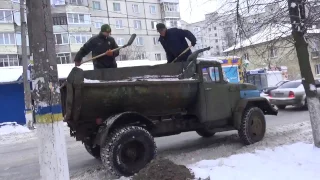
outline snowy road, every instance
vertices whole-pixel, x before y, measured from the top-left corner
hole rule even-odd
[[[301,122],[309,120],[309,115],[307,111],[289,109],[280,112],[278,116],[267,116],[267,124],[268,128],[265,140],[257,145],[245,147],[241,144],[235,132],[219,133],[215,137],[208,139],[200,138],[196,133],[192,132],[169,137],[157,138],[156,140],[159,151],[159,155],[167,157],[178,163],[185,164],[193,163],[205,159],[212,159],[226,156],[248,150],[251,151],[258,147],[272,147],[281,144],[286,144],[288,140],[294,142],[297,136],[303,140],[305,135],[310,141],[310,125]],[[39,170],[37,150],[37,143],[36,139],[32,138],[32,135],[28,135],[25,141],[19,138],[19,143],[12,144],[10,140],[0,137],[0,180],[10,179],[11,180],[33,180],[39,178]],[[76,179],[87,179],[88,175],[92,179],[99,179],[104,178],[104,173],[100,168],[101,164],[87,153],[81,143],[76,141],[68,136],[67,137],[69,165],[71,176]],[[282,129],[277,127],[294,124],[296,125],[291,129],[286,128]],[[96,173],[98,177],[92,177],[92,172],[96,170],[101,173]],[[302,127],[306,130],[302,131]]]

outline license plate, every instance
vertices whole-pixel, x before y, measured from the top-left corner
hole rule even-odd
[[[283,96],[285,94],[283,93],[275,93],[276,96]]]

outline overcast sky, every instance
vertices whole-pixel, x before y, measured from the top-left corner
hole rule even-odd
[[[215,11],[218,5],[217,6],[217,2],[220,0],[179,0],[180,7],[181,19],[190,23],[199,21],[204,20],[204,15],[211,12]],[[191,3],[191,8],[190,6]]]

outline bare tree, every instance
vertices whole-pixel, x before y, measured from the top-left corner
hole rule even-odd
[[[133,45],[131,46],[130,46],[121,50],[119,55],[117,59],[117,60],[121,61],[126,60],[139,60],[148,59],[148,56],[146,51],[144,47],[145,46],[141,46]]]

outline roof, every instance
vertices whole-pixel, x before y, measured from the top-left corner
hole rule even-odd
[[[224,52],[228,52],[242,48],[267,42],[277,39],[287,37],[291,35],[291,25],[277,25],[273,24],[265,28],[256,34],[246,39],[242,42],[230,47],[223,51]]]
[[[15,82],[22,76],[23,69],[22,66],[14,66],[10,67],[0,67],[0,84],[7,84]],[[154,65],[167,63],[168,62],[164,60],[160,61],[142,60],[129,60],[127,61],[117,61],[118,67],[142,66],[147,65]],[[66,79],[69,74],[74,66],[74,64],[59,64],[57,65],[58,71],[58,75],[59,79]],[[93,70],[93,64],[91,63],[85,63],[80,66],[81,69],[86,70]]]
[[[247,39],[242,42],[230,47],[223,51],[224,52],[230,52],[244,47],[248,47],[254,45],[260,44],[274,40],[291,36],[291,25],[288,24],[284,25],[278,25],[272,24],[274,25],[270,25],[262,30],[256,34]],[[308,29],[307,32],[309,34],[316,34],[320,33],[320,29]]]

